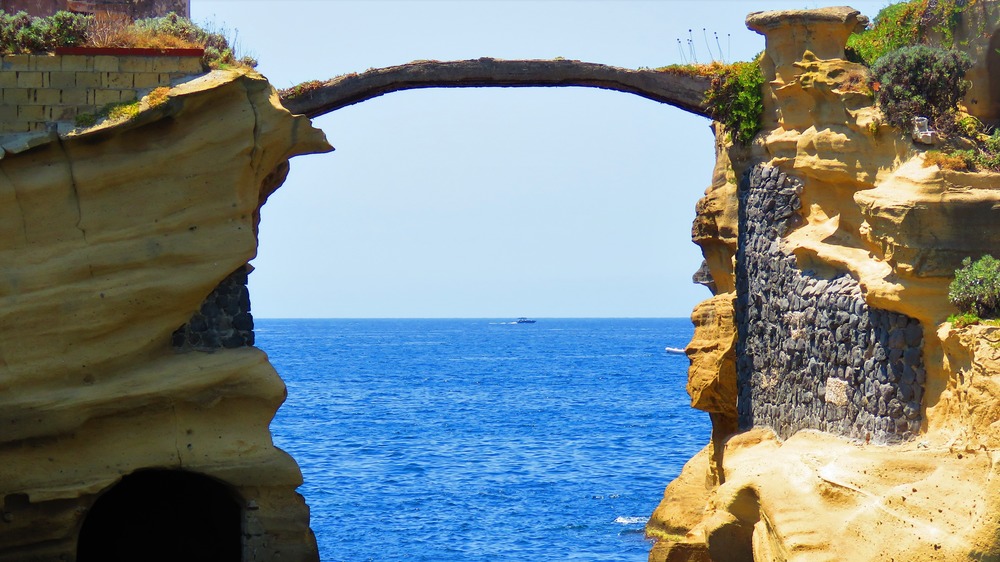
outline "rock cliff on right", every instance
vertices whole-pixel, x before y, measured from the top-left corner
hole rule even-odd
[[[966,271],[972,292],[989,289],[991,277],[975,278],[976,260],[1000,251],[1000,134],[992,134],[1000,121],[1000,3],[940,1],[890,5],[871,22],[851,7],[752,13],[746,25],[767,39],[758,63],[763,78],[761,128],[749,143],[717,122],[717,163],[712,184],[699,204],[692,235],[706,257],[699,279],[715,293],[692,313],[696,334],[687,349],[692,406],[709,412],[714,426],[709,443],[670,484],[646,531],[655,540],[650,561],[780,561],[1000,560],[1000,491],[996,471],[1000,440],[1000,327],[987,303],[973,299],[973,313],[956,303],[956,272]]]

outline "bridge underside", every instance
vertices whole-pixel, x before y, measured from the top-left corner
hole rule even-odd
[[[325,81],[310,81],[280,92],[281,103],[292,113],[315,117],[391,92],[422,88],[498,87],[590,87],[625,92],[670,105],[698,115],[708,117],[704,96],[710,84],[710,77],[693,75],[669,70],[633,70],[599,64],[570,60],[505,60],[481,58],[461,61],[417,61],[397,66],[370,70],[359,74],[348,74]]]

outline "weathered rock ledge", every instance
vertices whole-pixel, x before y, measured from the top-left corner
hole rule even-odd
[[[947,300],[947,287],[960,260],[994,251],[1000,240],[1000,174],[955,173],[924,165],[924,147],[914,145],[904,132],[884,126],[869,94],[857,88],[867,70],[844,59],[846,37],[865,21],[857,11],[843,7],[750,14],[747,25],[766,36],[763,130],[750,147],[735,147],[719,140],[716,174],[699,207],[692,238],[702,247],[715,296],[694,309],[695,336],[688,347],[691,406],[710,412],[714,426],[709,444],[668,488],[646,531],[658,540],[650,556],[651,561],[904,560],[979,560],[1000,558],[996,521],[1000,511],[994,466],[1000,429],[997,419],[998,336],[994,327],[956,329],[945,321],[954,310]],[[982,119],[996,118],[995,104],[981,82],[993,83],[1000,59],[986,48],[1000,43],[997,2],[971,8],[957,33],[977,64],[968,75],[980,82],[964,105]]]
[[[272,445],[268,424],[285,396],[284,386],[263,352],[248,346],[202,352],[174,348],[171,335],[191,318],[216,286],[255,255],[257,212],[264,199],[283,179],[290,156],[331,150],[322,133],[281,107],[275,90],[259,75],[217,71],[173,87],[165,104],[144,111],[129,122],[96,127],[78,134],[40,136],[3,155],[0,167],[0,349],[0,561],[76,560],[77,536],[97,497],[124,476],[149,470],[182,469],[219,483],[237,510],[245,560],[318,560],[315,541],[308,526],[308,509],[295,489],[301,482],[300,470],[290,457]],[[193,516],[206,506],[182,505]]]

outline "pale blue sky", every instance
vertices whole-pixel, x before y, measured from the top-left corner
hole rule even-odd
[[[331,154],[293,158],[290,177],[263,209],[259,251],[251,281],[252,312],[259,317],[682,317],[710,293],[689,280],[703,258],[689,238],[695,203],[709,184],[714,159],[709,121],[633,95],[589,89],[437,89],[393,93],[315,120],[337,150]],[[689,1],[313,1],[192,0],[193,19],[237,30],[240,45],[260,60],[259,70],[277,87],[421,59],[512,58],[569,58],[633,68],[683,62],[676,43],[692,29],[699,62],[711,60],[701,29],[706,28],[714,57],[719,57],[713,34],[717,31],[726,59],[748,59],[764,48],[762,37],[744,28],[745,15],[751,11],[824,6],[823,2]],[[888,2],[864,1],[851,4],[871,17]]]

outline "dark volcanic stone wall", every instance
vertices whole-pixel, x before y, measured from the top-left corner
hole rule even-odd
[[[741,428],[769,426],[785,439],[801,429],[816,429],[850,437],[884,443],[912,437],[920,428],[920,405],[926,376],[922,361],[922,330],[918,321],[901,314],[870,308],[865,302],[858,282],[846,274],[824,279],[811,270],[799,270],[796,258],[783,250],[780,237],[800,221],[800,183],[775,169],[758,165],[740,184],[739,246],[737,255],[738,407]]]
[[[254,345],[254,325],[250,310],[250,300],[247,286],[249,270],[249,266],[243,266],[235,271],[222,281],[205,300],[198,311],[192,317],[189,322],[175,331],[173,335],[173,347],[180,349],[209,350],[221,348],[234,348]]]

